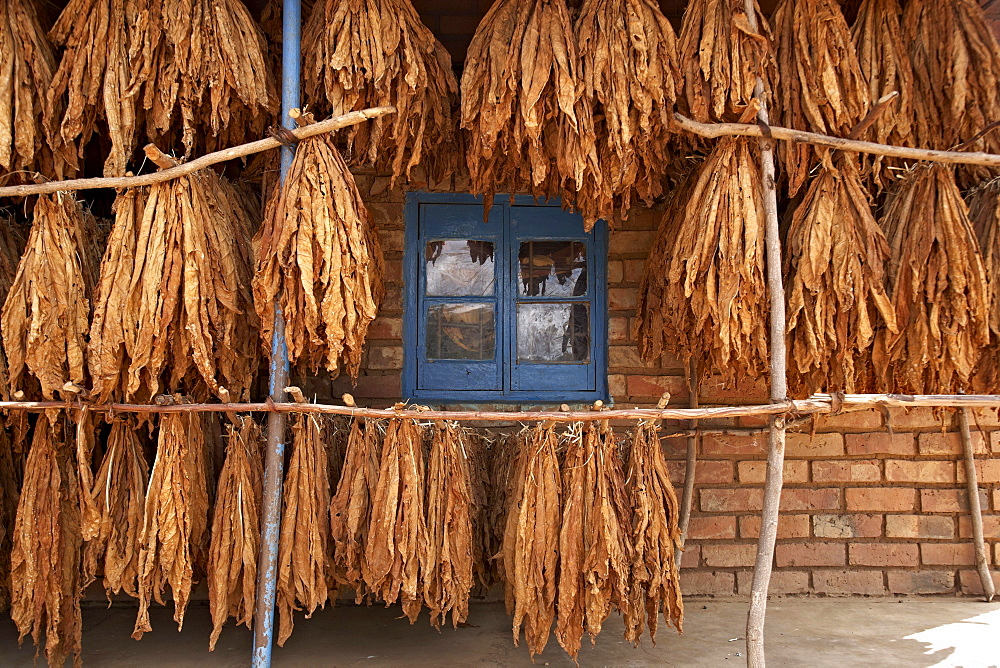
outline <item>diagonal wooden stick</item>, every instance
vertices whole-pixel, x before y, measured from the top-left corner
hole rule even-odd
[[[990,570],[984,537],[983,523],[974,453],[974,447],[972,441],[968,415],[968,408],[963,407],[958,410],[959,423],[963,448],[969,506],[972,524],[977,569],[982,585],[986,601],[990,602],[996,593]]]
[[[283,143],[276,138],[271,137],[210,153],[188,162],[152,173],[137,176],[86,178],[35,184],[0,187],[0,197],[9,197],[98,188],[113,188],[118,189],[156,184],[180,177],[219,163],[280,147]],[[344,128],[396,112],[396,108],[390,106],[372,108],[341,115],[289,131],[298,140]],[[170,163],[164,162],[162,166]]]

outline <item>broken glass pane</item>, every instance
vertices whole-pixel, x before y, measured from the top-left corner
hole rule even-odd
[[[587,291],[586,250],[584,243],[579,241],[554,241],[534,240],[521,243],[519,248],[520,294],[526,296],[568,297],[585,295]]]
[[[425,250],[426,294],[433,296],[488,296],[494,294],[494,243],[490,241],[449,239],[427,242]]]
[[[431,359],[446,360],[494,360],[495,337],[494,316],[493,304],[444,303],[429,305],[426,323],[427,358]]]
[[[588,303],[520,303],[517,308],[517,350],[518,362],[536,362],[589,363],[590,336]]]

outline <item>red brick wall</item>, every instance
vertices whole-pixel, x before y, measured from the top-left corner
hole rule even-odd
[[[820,418],[815,425],[799,425],[788,435],[784,493],[772,591],[779,594],[864,595],[976,593],[980,585],[974,567],[959,440],[953,414],[923,409],[891,412],[890,426],[876,410]],[[766,436],[758,419],[730,419],[702,422],[702,429],[729,432],[704,434],[701,440],[690,540],[683,560],[682,579],[685,593],[721,596],[748,594],[762,497]],[[618,406],[653,406],[663,391],[670,391],[675,405],[687,405],[687,390],[680,364],[675,361],[641,362],[631,335],[638,282],[660,213],[652,210],[636,210],[625,226],[611,234],[609,253],[609,387]],[[350,390],[362,405],[386,406],[400,397],[402,307],[403,193],[380,177],[358,177],[381,236],[387,263],[387,298],[370,332],[362,375],[353,388],[349,380],[315,381],[309,389],[324,399]],[[976,435],[986,532],[995,569],[1000,572],[1000,420],[992,411],[975,414],[984,433]],[[705,382],[700,393],[701,404],[763,403],[767,395],[765,385],[726,391],[719,383]],[[682,487],[686,438],[673,436],[663,439],[678,493]],[[433,186],[417,182],[411,187],[466,191],[464,183]],[[665,433],[681,430],[681,424],[666,424]]]

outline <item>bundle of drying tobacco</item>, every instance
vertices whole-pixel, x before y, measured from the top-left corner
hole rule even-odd
[[[262,323],[261,334],[267,343],[272,335],[276,307],[280,307],[285,320],[285,337],[290,361],[317,370],[322,362],[334,376],[344,369],[355,378],[360,367],[362,350],[369,323],[375,318],[383,293],[382,258],[377,236],[349,169],[327,134],[302,140],[276,205],[269,207],[267,218],[256,240],[257,268],[253,281],[254,303]]]
[[[494,545],[493,540],[494,536],[502,537],[503,523],[501,516],[496,527],[488,525],[491,509],[491,493],[492,481],[490,461],[495,452],[487,432],[465,429],[471,496],[472,540],[474,596],[485,597],[491,587],[499,581],[496,576],[493,558],[499,551],[499,541]]]
[[[70,0],[50,33],[53,43],[65,49],[48,94],[50,109],[62,100],[66,107],[58,129],[61,137],[68,147],[76,143],[80,157],[93,135],[100,117],[107,125],[107,134],[111,142],[111,149],[104,166],[106,176],[124,176],[136,143],[137,107],[136,97],[128,93],[130,77],[134,71],[130,54],[130,36],[135,8],[133,0]]]
[[[863,76],[849,28],[836,0],[781,0],[774,14],[778,71],[781,82],[775,97],[773,120],[782,126],[832,135],[847,136],[868,111],[871,104],[868,83]],[[789,195],[794,196],[805,181],[818,153],[817,149],[805,144],[782,142],[778,150],[787,174]]]
[[[11,219],[0,213],[0,303],[5,302],[17,275],[17,271],[26,243],[22,228]],[[7,358],[5,353],[0,346],[0,400],[10,400],[10,393]]]
[[[105,452],[91,490],[84,490],[90,497],[90,503],[85,504],[82,531],[85,542],[84,559],[85,581],[92,581],[99,572],[103,573],[103,585],[109,597],[123,591],[134,598],[139,596],[137,585],[139,570],[140,535],[143,527],[149,471],[135,424],[123,419],[114,419],[107,439]]]
[[[741,138],[723,138],[680,191],[685,198],[669,209],[659,233],[669,250],[651,255],[645,271],[638,328],[642,353],[648,356],[668,352],[681,359],[693,355],[731,381],[743,376],[758,377],[768,369],[767,334],[766,328],[768,305],[764,273],[764,213],[760,182],[760,164],[752,144]]]
[[[0,612],[7,610],[11,603],[10,560],[18,499],[21,486],[24,458],[21,453],[15,453],[11,439],[6,430],[0,430]]]
[[[857,52],[862,76],[868,83],[869,97],[873,102],[894,91],[899,94],[875,120],[866,136],[875,142],[901,146],[913,144],[914,107],[923,99],[915,95],[913,73],[907,48],[904,42],[900,23],[901,11],[898,0],[863,0],[857,18],[851,29],[853,42]],[[873,176],[877,185],[886,185],[892,178],[890,167],[899,163],[881,156],[873,156],[865,160],[873,160]]]
[[[64,393],[64,385],[71,383],[82,388],[86,382],[85,350],[90,311],[90,298],[95,281],[98,259],[92,251],[91,239],[97,235],[95,221],[69,193],[38,197],[34,210],[34,221],[27,245],[0,315],[5,350],[9,364],[11,393],[28,391],[33,395],[36,381],[42,399],[51,400]]]
[[[875,221],[854,156],[838,155],[835,162],[826,157],[819,174],[809,185],[804,197],[794,210],[787,238],[786,281],[788,288],[788,334],[789,358],[793,363],[788,377],[793,392],[805,396],[817,391],[874,392],[869,376],[871,347],[878,329],[885,328],[892,333],[896,332],[895,313],[886,292],[886,267],[889,251],[884,232]]]
[[[571,203],[587,171],[598,172],[591,106],[584,101],[577,49],[565,0],[498,0],[481,20],[468,50],[461,82],[461,121],[468,134],[467,160],[473,192],[485,194],[488,203],[496,192],[529,192],[538,197],[563,196]]]
[[[906,3],[903,20],[903,30],[913,68],[915,89],[924,93],[919,104],[915,104],[915,142],[918,146],[939,149],[950,149],[966,141],[971,150],[1000,153],[1000,136],[994,131],[978,136],[1000,117],[1000,48],[981,8],[975,0],[913,0]],[[958,170],[963,185],[971,185],[994,174],[989,168],[968,166]]]
[[[292,452],[283,488],[282,512],[279,543],[277,601],[280,622],[278,638],[278,645],[282,647],[294,629],[294,611],[304,609],[308,618],[319,608],[324,607],[328,598],[329,552],[329,488],[327,452],[319,416],[301,414],[293,427]]]
[[[43,634],[46,659],[51,666],[61,666],[72,652],[75,665],[80,666],[81,636],[81,546],[78,480],[72,454],[61,419],[41,414],[36,423],[31,447],[24,471],[24,479],[15,519],[11,560],[11,616],[19,631],[19,643],[29,632],[40,653]]]
[[[679,579],[679,564],[674,561],[675,547],[681,536],[678,526],[679,507],[669,476],[660,441],[657,423],[650,421],[641,421],[633,435],[628,462],[624,497],[631,503],[630,544],[632,548],[630,570],[630,603],[624,610],[626,640],[637,646],[645,627],[654,643],[661,609],[666,623],[682,630],[683,608]]]
[[[439,629],[450,611],[454,628],[465,622],[468,616],[469,597],[473,586],[473,502],[466,431],[453,422],[439,422],[434,428],[431,442],[426,486],[427,496],[426,504],[427,548],[426,565],[421,579],[424,601],[430,611],[430,623]]]
[[[303,33],[305,99],[316,109],[337,115],[376,106],[396,106],[395,114],[347,129],[344,134],[351,166],[370,165],[382,173],[391,173],[393,181],[400,176],[408,177],[415,166],[422,164],[437,178],[448,175],[454,166],[446,158],[455,152],[455,123],[452,117],[452,106],[458,87],[451,65],[450,55],[423,23],[409,0],[325,0],[314,7]]]
[[[377,486],[371,499],[371,522],[366,543],[363,576],[366,584],[373,594],[388,605],[399,601],[406,616],[414,623],[419,613],[422,601],[420,570],[426,571],[429,540],[425,512],[425,462],[420,428],[414,420],[394,419],[389,424],[382,446]]]
[[[36,0],[8,0],[0,4],[0,51],[3,55],[0,65],[0,172],[20,170],[40,172],[48,178],[62,179],[71,175],[77,168],[75,152],[64,144],[53,130],[55,118],[62,112],[58,101],[51,100],[46,104],[44,93],[49,89],[56,66],[52,48],[39,21]],[[9,180],[13,175],[0,174],[0,183]]]
[[[956,185],[952,169],[945,165],[918,166],[904,177],[890,197],[881,223],[890,246],[889,280],[898,329],[896,334],[880,333],[875,348],[875,369],[884,374],[888,387],[882,391],[913,393],[952,393],[965,388],[989,339],[989,291],[986,272],[965,204]]]
[[[360,603],[364,597],[365,587],[362,572],[372,509],[370,501],[378,483],[379,457],[378,424],[357,418],[351,426],[343,465],[337,486],[330,505],[331,538],[333,543],[333,575],[337,583],[352,588],[355,592],[356,602]]]
[[[500,556],[507,589],[508,609],[512,608],[514,641],[517,646],[522,625],[531,656],[539,654],[545,649],[556,614],[557,574],[559,565],[560,527],[562,514],[561,495],[562,488],[557,453],[557,438],[553,425],[543,423],[536,427],[522,445],[514,492],[509,498],[505,532]]]
[[[134,95],[144,114],[147,135],[152,140],[173,146],[172,136],[180,125],[182,142],[188,156],[196,149],[210,151],[259,138],[277,111],[278,103],[271,69],[267,66],[266,47],[263,35],[244,4],[238,0],[192,0],[179,4],[165,0],[124,0],[138,14],[130,30],[131,77],[127,94]]]
[[[683,17],[678,50],[683,78],[684,93],[678,104],[684,113],[699,122],[731,122],[740,118],[753,98],[757,76],[762,79],[765,103],[769,104],[778,81],[770,29],[755,0],[753,6],[757,29],[752,29],[743,0],[691,0],[687,5]]]
[[[206,546],[209,505],[208,476],[208,455],[202,417],[195,413],[166,413],[160,418],[157,451],[147,490],[140,541],[138,576],[139,611],[132,637],[139,640],[145,632],[152,631],[148,609],[152,599],[163,606],[163,588],[169,584],[174,602],[174,618],[180,630],[194,581],[196,565]]]
[[[979,242],[988,281],[989,295],[989,310],[990,344],[988,349],[982,353],[980,365],[973,382],[975,392],[986,394],[996,393],[1000,387],[1000,363],[998,359],[1000,343],[1000,180],[994,179],[984,184],[967,194],[966,200],[969,207],[969,216]]]
[[[580,57],[580,72],[584,86],[584,102],[602,111],[594,116],[598,159],[603,169],[588,172],[575,201],[588,228],[598,219],[613,221],[627,217],[633,190],[648,204],[662,194],[662,175],[669,160],[667,143],[670,137],[675,102],[681,87],[681,74],[678,68],[676,38],[672,27],[654,0],[585,0],[575,25],[576,39]]]
[[[106,401],[112,397],[146,402],[164,389],[185,392],[201,400],[211,393],[224,400],[245,400],[256,369],[255,323],[249,287],[248,249],[240,249],[245,222],[241,200],[227,183],[210,169],[149,187],[148,192],[125,192],[116,201],[116,219],[102,266],[91,334],[90,369],[97,401]]]
[[[219,476],[208,556],[207,578],[213,627],[209,645],[210,651],[214,649],[224,624],[230,616],[235,617],[237,625],[244,624],[250,629],[254,612],[257,563],[260,541],[260,511],[262,503],[263,447],[261,430],[251,417],[239,418],[239,425],[228,425],[225,462]]]
[[[607,420],[573,425],[568,433],[563,471],[563,507],[559,543],[558,618],[555,632],[560,645],[576,661],[585,629],[594,643],[613,606],[626,615],[630,606],[629,583],[631,560],[631,528],[625,505],[624,484],[615,437]]]

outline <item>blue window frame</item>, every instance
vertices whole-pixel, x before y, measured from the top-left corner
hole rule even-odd
[[[404,349],[403,392],[407,399],[430,403],[510,402],[519,404],[607,399],[606,355],[607,329],[606,279],[607,229],[603,222],[584,233],[582,218],[551,203],[536,204],[531,197],[497,196],[484,223],[482,199],[471,195],[408,193],[405,212],[406,242],[404,261]]]

